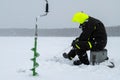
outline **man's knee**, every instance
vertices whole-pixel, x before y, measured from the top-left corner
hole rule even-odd
[[[80,41],[79,44],[79,46],[81,50],[86,50],[84,51],[89,50],[93,47],[92,46],[91,43],[87,41]]]

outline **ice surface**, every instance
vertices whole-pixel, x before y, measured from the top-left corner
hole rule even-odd
[[[64,51],[68,52],[70,49],[70,45],[74,37],[39,37],[38,40],[38,51],[40,54],[41,55],[37,58],[37,62],[38,62],[40,66],[37,69],[38,74],[39,72],[39,76],[34,77],[33,78],[32,73],[29,69],[33,68],[32,67],[32,61],[29,60],[33,57],[33,53],[30,49],[34,46],[34,37],[0,37],[0,80],[116,80],[120,79],[120,55],[119,50],[120,42],[119,44],[120,38],[120,37],[109,37],[108,39],[108,43],[106,47],[107,50],[108,48],[108,56],[111,58],[109,59],[115,62],[116,67],[111,69],[101,64],[102,65],[90,66],[92,65],[87,66],[83,65],[79,66],[74,66],[72,65],[72,61],[69,61],[62,58],[62,56],[61,56]],[[88,50],[88,54],[89,56],[89,52]]]

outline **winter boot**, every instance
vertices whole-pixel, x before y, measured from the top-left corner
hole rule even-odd
[[[68,56],[68,54],[67,53],[63,53],[63,57],[67,59],[72,60],[72,57]]]
[[[79,60],[76,60],[72,63],[75,65],[81,65],[83,63]]]
[[[90,64],[88,58],[87,53],[83,54],[85,55],[79,56],[79,58],[81,62],[82,63],[86,65],[89,65]]]

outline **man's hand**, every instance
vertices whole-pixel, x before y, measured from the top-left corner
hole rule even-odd
[[[75,46],[79,44],[79,38],[77,38],[74,40],[73,41],[71,45],[73,48],[77,48],[79,47]]]

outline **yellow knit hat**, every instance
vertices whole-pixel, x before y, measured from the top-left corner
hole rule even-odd
[[[72,22],[77,22],[81,24],[83,24],[89,17],[90,16],[85,13],[81,12],[76,12],[78,13],[75,13],[72,19]]]

